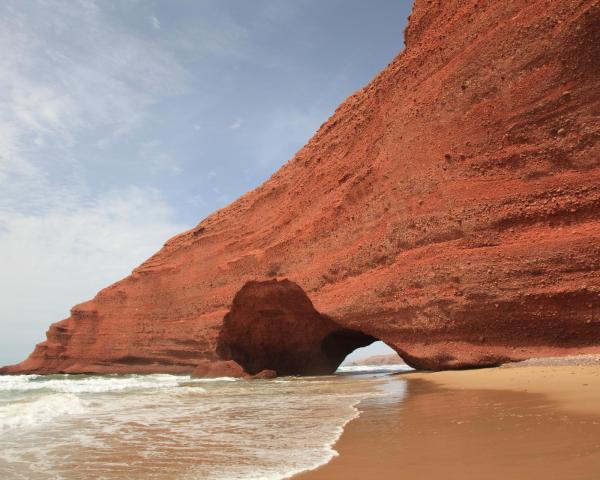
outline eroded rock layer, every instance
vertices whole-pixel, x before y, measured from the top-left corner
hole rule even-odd
[[[407,28],[405,50],[365,88],[348,98],[303,149],[264,184],[165,244],[164,248],[121,281],[101,291],[93,300],[74,307],[69,318],[51,326],[46,339],[25,361],[3,372],[190,372],[202,360],[219,360],[218,343],[223,321],[245,283],[288,277],[309,300],[314,321],[386,341],[411,365],[434,369],[488,365],[535,356],[600,351],[600,10],[599,0],[417,0]],[[296,347],[314,353],[321,338],[306,319],[297,321],[276,306],[289,334],[289,357],[280,359],[247,349],[269,337],[268,322],[260,313],[266,306],[251,310],[261,338],[248,323],[242,349],[219,349],[239,358],[251,370],[266,368],[280,372],[279,363],[303,370]],[[228,345],[239,348],[240,338],[232,335]]]

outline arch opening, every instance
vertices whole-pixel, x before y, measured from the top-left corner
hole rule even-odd
[[[333,332],[323,339],[321,346],[322,353],[330,360],[334,372],[340,366],[347,356],[358,349],[368,346],[378,341],[375,337],[368,335],[356,330],[347,329],[344,329]]]
[[[402,365],[406,363],[396,350],[381,340],[378,340],[365,347],[358,348],[347,355],[340,366],[357,366],[362,365],[366,366],[379,365]]]

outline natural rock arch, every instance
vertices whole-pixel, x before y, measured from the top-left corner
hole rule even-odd
[[[467,0],[440,2],[416,0],[406,32],[406,49],[365,88],[348,98],[297,155],[261,186],[203,220],[198,226],[169,240],[160,251],[134,270],[132,275],[102,290],[95,298],[73,308],[69,318],[51,326],[44,340],[24,362],[0,369],[0,373],[190,373],[202,362],[221,360],[216,348],[250,366],[276,364],[290,372],[328,371],[335,362],[322,352],[321,341],[341,327],[382,339],[415,368],[437,370],[491,366],[533,357],[600,352],[600,147],[597,114],[599,108],[600,9],[597,0],[484,2],[476,9]],[[239,290],[245,281],[286,274],[309,291],[319,313],[305,297],[297,306],[286,305],[286,298],[302,298],[291,288],[247,286],[247,299]],[[242,296],[228,317],[222,336],[223,317],[237,291]],[[282,298],[274,303],[267,293],[280,289]],[[312,312],[313,322],[303,323],[304,311]],[[280,322],[281,329],[269,328],[270,318]],[[253,322],[260,327],[256,333],[246,331]]]
[[[348,354],[358,348],[366,346],[379,339],[363,332],[343,327],[317,311],[303,289],[293,282],[286,279],[261,282],[254,281],[246,283],[234,298],[231,309],[225,317],[218,344],[218,352],[221,358],[235,360],[250,374],[255,374],[265,369],[274,370],[280,375],[316,375],[333,373]]]

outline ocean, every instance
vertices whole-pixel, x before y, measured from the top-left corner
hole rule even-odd
[[[358,404],[365,399],[386,395],[384,375],[410,367],[393,365],[382,367],[341,367],[335,375],[320,377],[286,377],[273,380],[197,379],[180,375],[56,375],[48,376],[26,375],[0,377],[0,480],[144,479],[187,480],[280,480],[324,464],[337,455],[334,445],[347,423],[359,415]]]

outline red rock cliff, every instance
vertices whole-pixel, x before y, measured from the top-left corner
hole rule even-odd
[[[164,248],[121,281],[101,291],[93,300],[72,308],[71,317],[51,326],[46,339],[22,364],[6,368],[3,372],[190,372],[200,360],[231,356],[251,370],[287,366],[285,372],[326,371],[346,349],[381,338],[413,366],[436,369],[487,365],[534,356],[600,350],[600,5],[598,0],[417,0],[408,25],[405,50],[365,88],[348,98],[303,149],[264,184],[165,244]],[[263,282],[278,277],[294,282]]]

